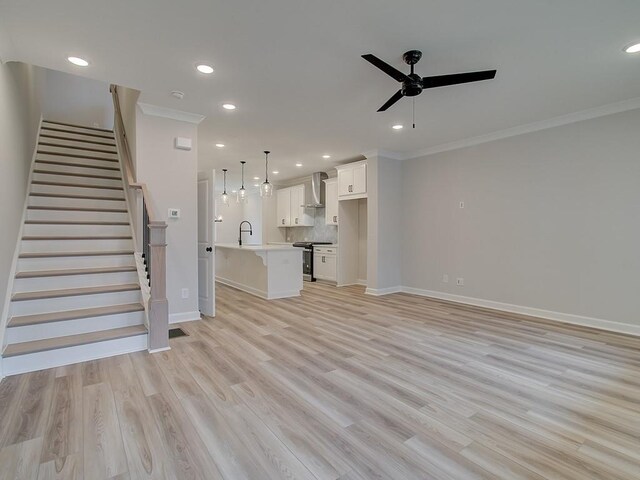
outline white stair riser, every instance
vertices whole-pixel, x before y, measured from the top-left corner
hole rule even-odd
[[[83,256],[77,257],[58,257],[36,258],[19,258],[17,267],[17,271],[32,271],[83,268],[118,266],[128,266],[135,265],[134,255],[130,255]]]
[[[65,160],[68,158],[84,159],[78,157],[89,157],[101,159],[113,160],[117,159],[117,154],[112,154],[106,153],[72,149],[62,147],[38,146],[38,154],[45,155],[49,154],[58,158],[58,159]],[[55,155],[58,153],[63,155]]]
[[[54,135],[58,137],[63,137],[70,140],[88,140],[97,141],[105,143],[113,143],[115,146],[115,141],[113,137],[103,137],[105,136],[97,137],[84,135],[76,133],[72,133],[49,130],[42,128],[42,133],[49,135]],[[46,125],[43,124],[43,127],[49,127],[64,129],[65,127],[60,126]],[[52,140],[61,141],[58,139],[52,139],[45,137],[41,137],[43,141],[46,139],[47,141]],[[99,135],[103,135],[102,133],[98,133]]]
[[[73,310],[88,308],[108,306],[141,302],[141,294],[139,290],[125,292],[109,293],[90,295],[83,295],[34,300],[16,301],[12,301],[10,306],[11,316],[17,316]]]
[[[118,189],[89,188],[80,186],[41,185],[37,184],[32,184],[29,192],[40,193],[68,194],[75,195],[85,195],[107,197],[112,197],[125,198],[124,190]]]
[[[20,253],[60,252],[74,252],[78,251],[83,252],[129,250],[133,250],[133,243],[131,239],[115,239],[111,240],[47,240],[43,241],[39,240],[22,240]]]
[[[55,123],[50,123],[43,119],[42,127],[48,127],[71,132],[89,133],[93,135],[99,135],[107,137],[113,138],[113,133],[108,131],[98,130],[93,129],[80,126],[63,125]]]
[[[122,272],[76,275],[70,275],[50,277],[20,278],[15,278],[13,293],[41,291],[48,290],[53,288],[58,289],[87,287],[111,285],[132,284],[138,283],[138,275],[136,271],[131,272]]]
[[[121,174],[119,170],[109,170],[79,166],[75,166],[52,164],[39,162],[35,162],[35,169],[45,169],[49,171],[71,173],[75,173],[85,175],[95,175],[112,177],[115,179],[121,179]],[[117,163],[113,165],[117,168]]]
[[[61,132],[56,133],[52,132],[49,132],[44,135],[53,135],[56,137],[65,137],[63,138],[52,138],[48,136],[40,136],[40,142],[50,143],[54,143],[61,146],[70,145],[85,148],[93,148],[105,150],[115,150],[115,143],[108,139],[101,139],[97,138],[89,139],[89,137],[85,137],[84,141],[80,141],[76,139],[69,139],[68,136]],[[89,142],[98,142],[111,145],[102,145],[94,143],[87,143]]]
[[[46,220],[53,221],[86,221],[109,222],[129,222],[129,217],[127,213],[109,212],[82,211],[54,210],[39,210],[27,209],[27,220],[37,220],[42,221]]]
[[[79,236],[94,235],[98,236],[111,235],[131,235],[131,229],[129,225],[63,225],[41,224],[24,224],[23,235],[28,236],[47,236],[66,235],[70,236],[75,235]]]
[[[111,209],[126,209],[126,204],[123,198],[116,200],[106,200],[80,199],[60,197],[29,196],[28,206],[54,206],[69,207],[88,208]]]
[[[69,163],[75,165],[97,166],[101,167],[116,168],[120,168],[119,162],[110,161],[93,159],[70,157],[67,156],[63,157],[56,155],[47,154],[39,153],[36,158],[36,160],[60,162]],[[36,164],[41,165],[41,163],[39,162]]]
[[[135,336],[54,350],[12,357],[4,358],[2,366],[5,375],[12,375],[92,360],[139,351],[146,350],[148,342],[148,334]]]
[[[128,313],[71,320],[34,325],[7,328],[7,344],[11,344],[86,333],[144,324],[144,311]]]
[[[81,186],[106,186],[123,188],[123,182],[119,179],[105,179],[81,177],[44,173],[34,173],[31,179],[38,181],[64,183],[68,183]],[[38,167],[37,170],[48,171],[54,171],[48,168],[42,168]]]

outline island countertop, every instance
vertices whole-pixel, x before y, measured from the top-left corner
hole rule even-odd
[[[294,247],[290,244],[264,244],[260,245],[250,244],[239,246],[241,245],[230,243],[215,244],[215,247],[220,248],[230,249],[251,251],[256,252],[267,251],[290,250],[295,250],[302,251],[303,249],[296,247]]]

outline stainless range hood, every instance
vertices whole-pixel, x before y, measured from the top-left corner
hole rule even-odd
[[[316,172],[311,175],[311,188],[310,195],[306,195],[308,202],[305,206],[305,208],[324,208],[325,198],[325,186],[323,180],[328,178],[327,174],[323,172]]]

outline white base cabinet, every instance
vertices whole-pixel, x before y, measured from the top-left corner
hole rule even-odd
[[[323,247],[314,247],[314,254],[313,271],[315,279],[335,282],[337,281],[337,247],[329,247],[325,246]]]

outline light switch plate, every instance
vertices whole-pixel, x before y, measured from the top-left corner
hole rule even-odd
[[[168,211],[168,218],[171,219],[179,219],[181,214],[180,209],[173,208],[169,208]]]

